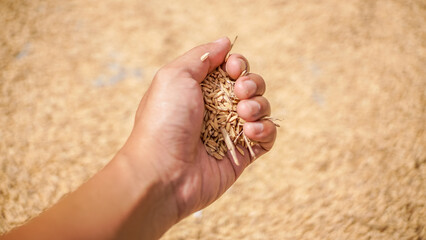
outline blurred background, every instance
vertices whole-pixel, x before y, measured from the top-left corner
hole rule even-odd
[[[130,132],[137,105],[155,73],[160,67],[194,46],[225,36],[240,36],[232,51],[244,54],[251,62],[251,71],[263,75],[267,83],[266,95],[270,100],[274,116],[282,119],[275,148],[250,166],[233,187],[220,199],[197,215],[188,217],[164,235],[164,239],[426,239],[426,2],[397,0],[320,1],[270,0],[196,1],[110,0],[100,1],[0,0],[0,233],[4,233],[28,220],[56,202],[63,195],[75,189],[107,163],[122,145]]]

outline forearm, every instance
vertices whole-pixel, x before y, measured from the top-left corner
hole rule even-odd
[[[66,196],[50,209],[35,218],[25,225],[13,231],[3,239],[32,239],[36,237],[42,239],[113,239],[117,238],[134,239],[151,239],[160,237],[176,220],[176,214],[171,193],[166,185],[156,175],[148,165],[147,161],[139,160],[139,167],[136,172],[134,164],[135,159],[129,159],[119,153],[108,165],[87,182],[74,192]]]

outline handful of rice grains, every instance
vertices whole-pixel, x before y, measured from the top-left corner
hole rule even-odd
[[[201,138],[209,155],[214,157],[219,160],[223,158],[228,149],[236,165],[240,165],[235,150],[239,151],[244,156],[244,151],[240,146],[247,148],[252,158],[255,159],[255,154],[252,148],[256,143],[246,137],[243,131],[244,120],[237,115],[237,105],[239,100],[234,93],[234,87],[235,81],[231,79],[227,73],[219,67],[208,75],[201,83],[201,87],[204,99],[205,109],[201,134]],[[208,58],[209,53],[205,53],[200,59],[202,62]],[[241,75],[247,74],[245,70]]]
[[[236,164],[239,164],[236,156],[235,149],[236,149],[244,156],[244,152],[237,144],[248,148],[252,157],[254,157],[254,153],[251,147],[255,144],[245,136],[243,132],[243,125],[245,121],[239,117],[236,111],[237,105],[239,101],[234,94],[234,87],[235,81],[231,80],[225,71],[223,71],[219,66],[215,71],[211,72],[201,83],[201,87],[203,94],[205,109],[201,134],[201,138],[209,154],[217,159],[222,159],[229,149]]]

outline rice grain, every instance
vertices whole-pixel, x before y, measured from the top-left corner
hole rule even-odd
[[[235,81],[231,79],[227,73],[219,67],[211,73],[201,83],[205,107],[203,127],[201,133],[201,138],[209,154],[217,159],[222,159],[227,151],[229,150],[236,165],[239,165],[236,152],[237,151],[244,156],[244,152],[240,146],[247,148],[253,159],[256,158],[252,149],[254,142],[248,139],[243,132],[243,125],[245,121],[237,115],[236,108],[239,101],[234,94],[234,87]]]

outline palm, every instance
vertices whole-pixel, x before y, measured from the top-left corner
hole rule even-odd
[[[235,181],[241,173],[242,169],[239,169],[233,165],[230,159],[226,155],[222,160],[218,160],[208,154],[200,139],[199,146],[199,156],[193,163],[188,165],[188,173],[187,180],[182,189],[189,189],[187,197],[185,195],[182,199],[183,204],[194,207],[193,211],[201,209],[205,207],[221,196]],[[198,181],[191,181],[195,178]],[[240,154],[239,157],[243,157]],[[185,206],[184,209],[188,209]]]
[[[161,151],[165,157],[161,158],[160,167],[169,166],[164,174],[171,176],[178,171],[183,171],[182,178],[175,185],[175,193],[179,209],[183,209],[179,215],[183,217],[208,205],[222,195],[235,181],[245,166],[238,167],[233,164],[228,157],[218,160],[208,154],[200,138],[200,133],[204,109],[201,90],[199,84],[194,79],[186,78],[178,82],[158,83],[154,82],[149,91],[144,97],[137,114],[145,116],[143,125],[150,127],[143,132],[153,133],[149,138],[155,138],[157,144],[151,148],[161,147]],[[249,158],[238,155],[240,162],[248,164]]]

